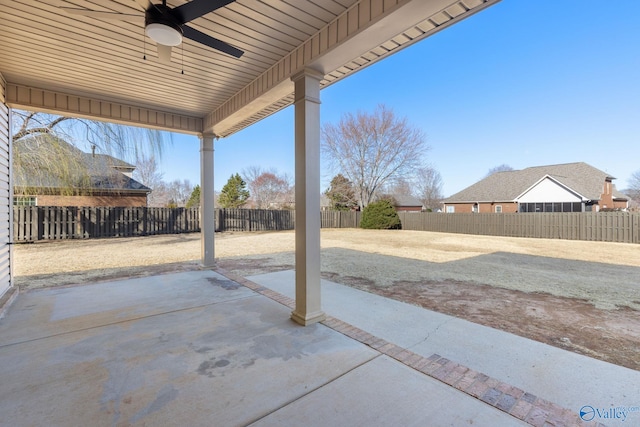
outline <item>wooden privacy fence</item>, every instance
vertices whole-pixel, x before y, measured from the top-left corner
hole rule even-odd
[[[498,236],[544,238],[629,243],[640,243],[640,212],[602,212],[580,213],[508,213],[500,214],[488,213],[484,214],[474,213],[445,214],[441,213],[404,213],[399,213],[403,230],[413,230]]]
[[[128,237],[158,234],[169,234],[199,231],[199,209],[174,208],[118,207],[49,207],[43,206],[21,207],[14,206],[13,230],[14,242],[28,242],[46,240],[98,238],[107,237]]]
[[[77,239],[112,237],[129,237],[160,234],[170,234],[194,232],[200,232],[199,208],[151,208],[139,207],[135,208],[117,207],[22,207],[14,206],[14,242],[29,242],[46,240]],[[295,212],[291,210],[221,209],[215,209],[216,231],[248,231],[293,230],[295,226]],[[344,228],[357,227],[359,223],[360,213],[327,211],[321,213],[321,226],[325,228]]]
[[[402,229],[410,230],[517,237],[545,238],[632,243],[640,243],[640,212],[562,213],[460,214],[400,212]],[[15,206],[14,211],[14,242],[29,242],[42,240],[79,239],[107,237],[123,237],[194,232],[200,232],[199,208],[130,208],[22,207]],[[293,230],[295,225],[293,210],[215,209],[216,231],[246,231]],[[360,212],[323,211],[319,213],[322,228],[358,228],[362,217]]]
[[[216,209],[216,216],[215,221],[216,227],[216,231],[255,231],[278,230],[293,230],[295,225],[294,223],[295,211],[289,210],[274,210],[252,209]]]

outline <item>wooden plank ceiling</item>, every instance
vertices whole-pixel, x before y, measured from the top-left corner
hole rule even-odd
[[[220,136],[229,135],[292,103],[290,76],[308,66],[324,73],[323,87],[328,85],[494,3],[499,0],[239,0],[190,22],[190,26],[245,51],[239,60],[187,39],[174,50],[169,64],[158,62],[155,43],[144,35],[144,13],[135,0],[0,0],[0,73],[7,82],[7,102],[10,106],[90,117],[189,133],[214,132]],[[122,20],[98,18],[67,13],[62,7],[108,11],[137,15]],[[170,0],[166,5],[173,7],[183,4],[185,0]]]

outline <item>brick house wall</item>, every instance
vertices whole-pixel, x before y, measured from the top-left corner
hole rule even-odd
[[[610,180],[606,180],[603,186],[603,191],[600,197],[599,205],[601,209],[608,208],[614,208],[613,195],[613,185]]]
[[[136,194],[132,195],[83,195],[75,196],[53,195],[37,195],[37,206],[67,206],[90,207],[143,207],[147,206],[147,198],[145,194],[140,195]]]
[[[486,212],[495,213],[496,211],[496,206],[501,206],[502,213],[514,213],[518,212],[518,204],[511,202],[503,202],[499,203],[488,203],[480,205],[480,213]]]
[[[495,202],[493,203],[487,202],[483,203],[479,203],[479,213],[496,213],[496,206],[501,206],[502,210],[502,213],[516,213],[518,210],[518,204],[511,202]],[[447,212],[446,207],[449,206],[455,206],[455,213],[472,213],[473,211],[474,203],[446,203],[444,212]]]
[[[396,211],[399,212],[420,212],[422,211],[422,207],[420,206],[399,206],[401,207],[396,207]]]
[[[614,199],[613,204],[613,208],[616,209],[625,209],[629,207],[629,202],[627,201],[619,201],[621,200],[615,201]]]

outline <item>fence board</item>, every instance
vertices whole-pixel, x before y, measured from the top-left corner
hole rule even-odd
[[[433,213],[399,212],[403,229],[409,230],[517,237],[544,238],[635,243],[640,243],[640,213],[619,212],[561,213],[533,213],[495,214],[459,213],[455,214]],[[146,208],[45,207],[16,207],[14,209],[14,242],[25,242],[43,240],[99,238],[104,237],[122,237],[180,233],[200,231],[200,213],[198,208]],[[290,210],[215,209],[216,231],[248,231],[291,230],[295,228],[295,212]],[[321,211],[320,216],[322,228],[359,228],[361,212]]]

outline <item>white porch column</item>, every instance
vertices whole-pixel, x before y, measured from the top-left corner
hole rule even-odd
[[[321,309],[320,266],[320,100],[319,96],[322,74],[314,70],[306,69],[292,77],[295,87],[295,240],[296,304],[291,316],[294,321],[304,326],[324,320],[325,316]]]
[[[215,265],[214,248],[215,221],[214,200],[214,140],[215,136],[212,134],[202,134],[200,137],[201,145],[200,154],[201,164],[200,168],[201,174],[200,212],[201,230],[201,265],[205,267],[211,267]]]

